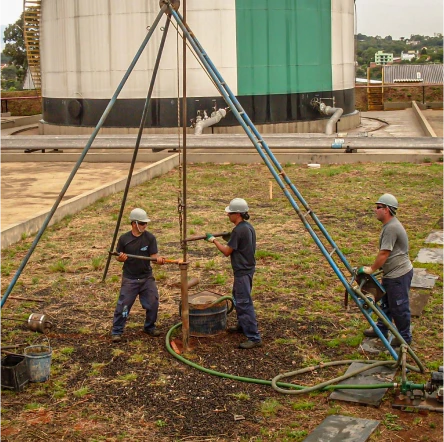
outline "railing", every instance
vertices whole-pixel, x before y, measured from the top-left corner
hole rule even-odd
[[[8,102],[12,101],[21,100],[37,100],[35,99],[41,100],[42,96],[25,96],[23,97],[1,97],[1,113],[5,113],[9,112],[8,109]]]

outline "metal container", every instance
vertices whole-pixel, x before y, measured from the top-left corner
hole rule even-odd
[[[220,303],[214,304],[214,302],[221,298],[223,295],[208,291],[203,291],[189,296],[189,313],[190,335],[196,337],[204,337],[217,334],[224,331],[226,329],[227,319],[227,301],[221,301]]]
[[[52,323],[46,319],[46,315],[42,314],[33,313],[29,316],[28,321],[28,328],[32,331],[38,331],[36,332],[44,333],[48,331],[52,328]]]
[[[25,359],[25,356],[14,354],[10,354],[1,359],[1,387],[7,389],[11,389],[17,391],[22,391],[29,381],[29,376]]]
[[[47,346],[42,344],[29,346],[24,349],[24,353],[30,382],[44,382],[48,380],[50,376],[50,370],[52,355],[52,349],[50,345],[48,340]]]

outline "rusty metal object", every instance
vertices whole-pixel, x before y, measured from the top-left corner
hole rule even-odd
[[[194,277],[188,280],[188,289],[194,287],[199,284],[199,279],[196,277]],[[182,283],[180,282],[176,282],[178,283],[174,283],[173,286],[176,287],[180,288]]]
[[[126,257],[132,258],[150,261],[155,262],[157,261],[157,258],[142,256],[129,254],[125,254],[128,256]],[[180,260],[177,260],[165,259],[165,263],[181,264],[183,261],[179,259]],[[109,254],[115,256],[119,256],[119,253],[117,252],[109,252]]]
[[[206,235],[195,235],[184,239],[185,242],[192,241],[201,240],[206,239]],[[218,233],[212,234],[212,236],[217,237],[223,237],[224,240],[228,240],[231,235],[231,233],[229,232],[222,232]]]
[[[386,294],[381,287],[380,283],[377,281],[373,275],[361,274],[356,275],[356,281],[360,286],[361,290],[364,294],[368,293],[374,296],[375,302],[377,302]]]

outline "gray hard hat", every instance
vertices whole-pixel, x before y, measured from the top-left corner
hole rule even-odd
[[[248,212],[249,208],[246,201],[244,199],[240,198],[234,198],[230,203],[225,209],[226,214],[227,213],[244,213]]]
[[[135,221],[142,222],[150,222],[150,220],[147,216],[147,214],[144,209],[138,208],[136,208],[132,210],[129,217],[131,222]]]
[[[386,193],[382,195],[375,204],[383,204],[385,205],[393,208],[396,209],[398,208],[398,201],[392,194]]]

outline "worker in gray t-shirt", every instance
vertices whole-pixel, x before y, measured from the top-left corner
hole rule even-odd
[[[379,252],[372,266],[362,267],[359,272],[370,274],[382,268],[383,272],[382,285],[387,292],[381,300],[381,309],[387,316],[389,320],[393,320],[401,336],[407,344],[411,344],[412,338],[410,327],[411,317],[409,302],[409,292],[413,275],[413,266],[409,258],[409,247],[407,234],[401,223],[396,217],[396,212],[398,208],[398,201],[392,194],[384,194],[377,200],[375,211],[377,219],[383,224],[379,242]],[[388,336],[388,329],[379,318],[377,325],[384,336]],[[376,331],[371,328],[363,332],[366,337],[377,337]],[[392,346],[399,346],[402,342],[395,337],[391,342]]]

